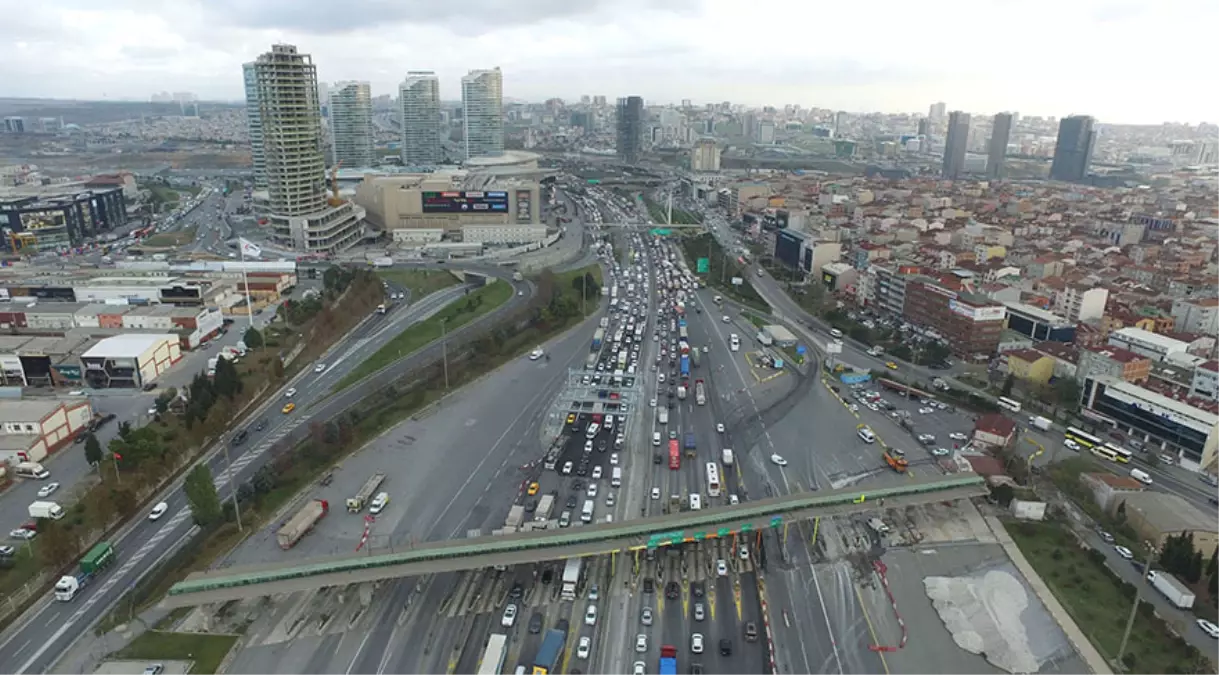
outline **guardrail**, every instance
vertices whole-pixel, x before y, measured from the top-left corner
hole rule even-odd
[[[299,579],[321,575],[481,555],[530,550],[554,549],[569,546],[635,538],[640,545],[661,546],[680,542],[688,538],[696,539],[730,534],[731,530],[709,529],[746,520],[773,516],[780,524],[782,514],[845,504],[857,504],[907,495],[928,494],[984,485],[982,478],[972,475],[917,480],[902,486],[869,489],[847,488],[821,493],[806,493],[693,512],[686,512],[651,518],[562,530],[547,530],[440,542],[401,552],[369,556],[342,556],[294,566],[272,565],[249,566],[244,572],[239,569],[196,573],[169,589],[170,596]]]

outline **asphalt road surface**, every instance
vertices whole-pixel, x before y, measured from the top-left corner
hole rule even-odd
[[[193,525],[178,481],[159,498],[170,503],[169,515],[155,522],[144,519],[132,521],[112,539],[119,552],[119,563],[70,603],[56,603],[48,599],[25,615],[0,645],[0,662],[12,665],[13,672],[41,672],[47,670],[80,633],[88,629],[152,563],[170,554],[191,532]],[[387,341],[393,337],[393,331],[377,332],[384,322],[398,318],[397,312],[418,314],[416,307],[406,307],[384,316],[374,316],[335,345],[322,360],[340,362],[319,376],[309,368],[282,388],[297,387],[296,401],[298,408],[294,415],[283,415],[278,411],[285,401],[276,396],[261,406],[249,419],[266,418],[266,429],[252,433],[245,444],[229,452],[238,481],[258,470],[271,444],[291,434],[298,438],[306,433],[309,419],[325,419],[351,405],[363,395],[363,388],[356,387],[327,398],[331,387],[359,361],[341,358],[363,340]],[[387,381],[432,359],[441,347],[435,343],[370,378],[374,381]],[[457,340],[474,333],[527,298],[515,296],[504,306],[453,332],[448,339]],[[208,460],[223,495],[228,493],[223,454],[214,451]],[[521,290],[529,290],[528,284],[519,284]]]

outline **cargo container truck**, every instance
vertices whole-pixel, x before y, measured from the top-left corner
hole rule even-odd
[[[90,549],[80,561],[78,574],[63,576],[54,586],[54,596],[57,601],[69,602],[103,570],[111,564],[115,558],[115,553],[112,544],[108,542],[100,542]]]
[[[1161,570],[1153,570],[1147,573],[1148,582],[1163,594],[1173,605],[1181,609],[1190,609],[1195,603],[1195,594],[1171,575]]]
[[[524,506],[518,504],[511,507],[505,522],[505,529],[516,529],[523,523],[525,516],[525,510]]]
[[[690,366],[689,356],[683,355],[680,360],[680,373],[683,378],[689,378]]]
[[[384,481],[386,476],[384,473],[379,472],[374,474],[369,478],[356,495],[346,500],[346,506],[348,511],[352,513],[357,513],[362,511]]]
[[[561,598],[567,600],[574,600],[576,596],[576,588],[579,580],[582,567],[582,558],[572,558],[567,560],[563,571],[561,593]]]
[[[554,504],[554,496],[547,494],[542,497],[536,510],[534,519],[538,522],[544,522],[549,520]]]
[[[699,379],[695,381],[695,396],[697,405],[702,406],[706,404],[706,395],[704,381],[705,380]]]
[[[1035,427],[1043,431],[1050,431],[1052,424],[1051,420],[1042,416],[1032,416],[1029,422]]]
[[[564,647],[566,635],[564,631],[553,628],[547,631],[537,652],[533,670],[533,675],[548,675],[556,670]]]
[[[328,501],[314,498],[302,506],[276,533],[277,542],[281,549],[286,550],[291,548],[317,524],[328,512]]]
[[[595,332],[592,340],[591,349],[595,351],[600,349],[604,340],[605,334],[604,328],[598,328]]]
[[[659,667],[658,671],[660,675],[676,675],[677,671],[677,648],[673,645],[662,645],[660,652]]]
[[[58,520],[64,517],[65,513],[62,507],[55,502],[49,501],[34,501],[28,507],[28,513],[31,518],[40,519],[48,519]]]

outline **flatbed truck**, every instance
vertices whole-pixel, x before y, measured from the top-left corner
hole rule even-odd
[[[347,510],[351,513],[357,513],[363,510],[368,502],[372,498],[386,478],[386,473],[379,472],[374,474],[369,478],[356,495],[347,499],[346,504]]]

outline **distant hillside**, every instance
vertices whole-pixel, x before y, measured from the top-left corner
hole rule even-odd
[[[62,117],[65,123],[88,124],[114,122],[137,118],[143,115],[164,116],[175,116],[181,114],[180,106],[174,102],[170,104],[133,101],[88,101],[44,99],[0,98],[0,116],[20,116],[29,118],[48,117]],[[234,108],[240,105],[220,102],[199,102],[200,112],[204,114],[210,110]]]

